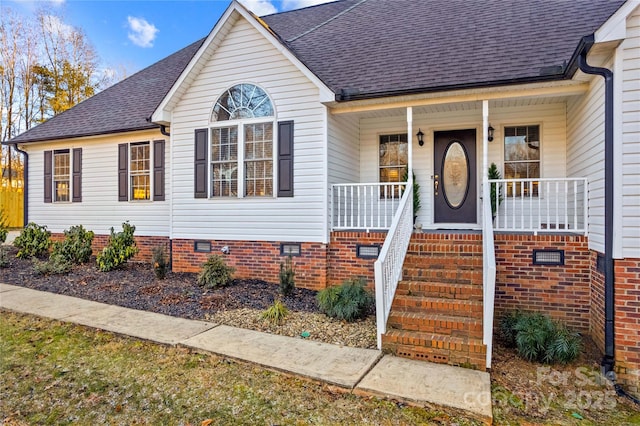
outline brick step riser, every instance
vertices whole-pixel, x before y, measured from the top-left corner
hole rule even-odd
[[[459,255],[468,256],[482,256],[482,243],[476,244],[463,244],[454,242],[450,244],[410,243],[407,250],[407,255],[424,256],[441,256],[446,255],[461,256]]]
[[[417,281],[441,283],[450,283],[469,284],[482,285],[483,277],[482,271],[476,270],[466,270],[462,269],[458,270],[452,269],[435,269],[413,268],[403,267],[403,280],[410,281],[412,280]]]
[[[394,301],[392,308],[392,312],[394,311],[408,313],[425,313],[461,317],[475,319],[482,319],[483,314],[482,310],[482,306],[468,305],[461,305],[453,307],[446,306],[451,303],[424,304],[414,303],[410,301],[407,303],[398,304]]]
[[[448,320],[431,320],[406,317],[399,313],[390,315],[387,326],[391,329],[429,333],[457,337],[482,339],[483,335],[483,331],[481,322],[476,320],[472,322],[457,321],[452,319]]]
[[[456,256],[437,257],[429,256],[406,256],[403,264],[408,267],[435,269],[482,269],[483,261],[481,256],[468,257]]]
[[[484,354],[453,351],[446,349],[428,348],[418,347],[410,345],[402,345],[386,343],[383,340],[383,350],[398,356],[411,359],[463,367],[477,369],[475,370],[486,371],[486,355]]]
[[[417,297],[421,298],[425,297],[430,298],[482,301],[483,299],[482,287],[478,286],[474,286],[466,289],[446,288],[442,286],[433,286],[431,287],[417,288],[413,287],[409,288],[399,288],[395,291],[397,296]],[[427,285],[431,284],[425,283]]]

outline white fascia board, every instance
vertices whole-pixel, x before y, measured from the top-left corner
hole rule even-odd
[[[600,43],[626,39],[626,19],[636,8],[640,6],[640,0],[627,0],[595,33],[595,43]]]
[[[237,14],[243,17],[281,53],[291,62],[319,89],[320,95],[319,101],[323,103],[335,101],[335,94],[279,41],[275,35],[261,19],[250,12],[243,6],[235,0],[233,1],[223,14],[180,76],[174,84],[171,89],[153,113],[151,119],[155,123],[169,124],[170,116],[170,106],[171,102],[203,56],[210,46],[218,36],[221,30],[233,15]]]

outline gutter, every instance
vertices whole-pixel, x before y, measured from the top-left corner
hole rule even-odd
[[[594,35],[583,37],[579,46],[578,65],[580,70],[586,74],[599,75],[605,79],[605,166],[604,174],[605,180],[605,215],[604,222],[605,266],[604,270],[605,282],[604,296],[605,324],[605,353],[601,363],[602,373],[615,382],[614,364],[615,336],[614,321],[615,307],[614,296],[615,285],[613,250],[613,179],[614,175],[613,136],[613,72],[609,69],[591,66],[587,64],[587,55],[594,43]],[[615,385],[618,391],[619,385]]]
[[[14,143],[13,146],[16,151],[20,153],[24,156],[23,184],[23,226],[26,226],[28,223],[28,187],[29,189],[28,180],[28,161],[29,157],[27,152],[20,149],[17,143]]]

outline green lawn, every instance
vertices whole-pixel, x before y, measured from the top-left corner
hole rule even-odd
[[[213,424],[364,424],[387,425],[410,424],[476,424],[472,420],[420,408],[409,407],[373,398],[363,398],[344,393],[337,393],[323,385],[216,356],[199,354],[183,348],[168,347],[69,324],[1,311],[0,319],[0,418],[8,424],[182,424],[201,425],[211,418]]]

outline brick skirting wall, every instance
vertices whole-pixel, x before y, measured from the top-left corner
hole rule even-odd
[[[134,239],[139,250],[135,257],[131,260],[138,262],[150,262],[153,248],[157,246],[161,246],[165,248],[167,256],[169,252],[169,238],[160,236],[138,236],[134,235]],[[100,234],[95,234],[92,243],[93,256],[99,254],[107,244],[110,235]],[[64,238],[64,233],[52,233],[51,237],[52,241],[62,241]]]
[[[640,398],[640,259],[635,259],[614,259],[615,293],[615,316],[614,320],[615,348],[615,365],[618,381],[624,385],[626,390]]]
[[[332,286],[341,284],[345,280],[358,277],[362,277],[366,280],[368,288],[373,291],[375,287],[374,282],[374,264],[377,259],[365,258],[358,258],[356,251],[358,245],[378,245],[381,249],[387,234],[386,232],[363,232],[341,231],[332,233],[327,255],[328,261],[328,281],[327,285]]]
[[[286,261],[287,256],[280,253],[281,242],[213,240],[197,240],[211,242],[211,252],[196,252],[194,246],[195,240],[189,239],[174,239],[172,244],[173,256],[173,272],[199,272],[202,266],[212,254],[217,254],[223,256],[229,265],[235,268],[234,278],[259,279],[269,282],[278,283],[279,279],[280,264]],[[295,282],[297,287],[317,290],[325,288],[327,279],[326,245],[319,243],[300,243],[301,256],[292,256],[295,272]],[[228,254],[222,254],[221,249],[226,246],[230,249]]]
[[[562,321],[574,329],[583,332],[590,332],[590,262],[591,256],[588,246],[587,237],[572,235],[544,235],[506,234],[496,233],[495,240],[497,271],[496,276],[495,311],[497,319],[508,311],[517,309],[543,312],[558,320]],[[533,249],[564,250],[565,264],[561,266],[533,265],[532,257]]]

